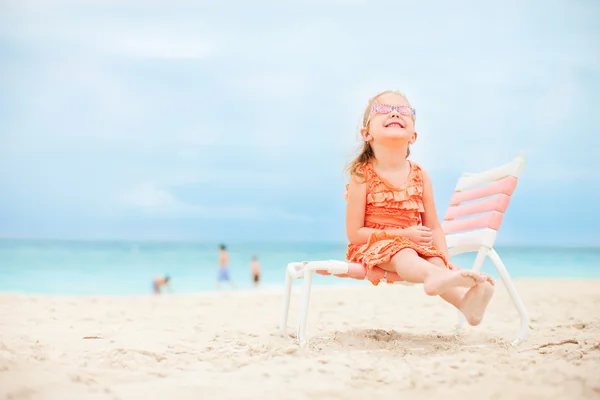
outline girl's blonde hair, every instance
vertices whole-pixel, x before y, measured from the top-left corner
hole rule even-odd
[[[348,165],[346,169],[352,177],[358,178],[360,181],[364,180],[363,167],[375,158],[373,150],[370,144],[371,143],[365,140],[358,156]],[[378,94],[369,100],[369,102],[364,112],[361,129],[367,129],[372,108],[376,101],[378,101],[381,96],[391,93],[396,94],[401,96],[410,104],[406,96],[400,91],[388,90]],[[406,157],[410,156],[410,149],[408,147]],[[417,118],[413,115],[413,122]]]

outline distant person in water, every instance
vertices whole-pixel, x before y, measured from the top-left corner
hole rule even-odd
[[[218,247],[220,248],[219,255],[219,267],[217,281],[217,288],[220,289],[221,287],[221,282],[228,281],[232,288],[235,287],[231,279],[228,268],[229,258],[227,250],[225,245],[222,244]]]
[[[171,292],[171,288],[169,284],[171,278],[167,275],[163,276],[155,277],[153,281],[153,288],[154,294],[161,294],[161,288],[164,287],[168,288]]]
[[[257,287],[259,283],[261,270],[261,267],[259,262],[257,256],[253,256],[252,258],[251,265],[251,274],[254,284],[255,287]]]

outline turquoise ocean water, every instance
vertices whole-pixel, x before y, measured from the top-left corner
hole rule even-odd
[[[175,293],[189,293],[216,289],[218,245],[189,242],[83,241],[25,240],[0,239],[0,292],[13,292],[33,294],[100,295],[136,295],[150,293],[152,276],[168,273],[172,278],[172,286]],[[238,244],[232,243],[228,245],[230,255],[230,271],[237,288],[248,289],[252,287],[250,276],[250,258],[255,254],[259,257],[263,271],[261,284],[262,288],[274,288],[283,286],[286,263],[293,261],[328,259],[344,259],[346,243],[252,243]],[[549,247],[500,247],[496,248],[514,278],[533,277],[600,278],[600,247],[585,248]],[[321,276],[316,276],[314,284],[348,285],[365,284],[369,282]],[[471,254],[454,257],[454,262],[464,267],[469,265],[475,257]],[[490,261],[486,260],[484,270],[497,277]]]

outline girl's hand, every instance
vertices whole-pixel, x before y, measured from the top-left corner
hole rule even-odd
[[[400,230],[399,234],[407,238],[417,244],[425,247],[429,247],[433,245],[433,235],[430,228],[423,226],[414,226]]]

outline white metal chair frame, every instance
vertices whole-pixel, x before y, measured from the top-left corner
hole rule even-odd
[[[491,260],[520,316],[520,322],[517,334],[511,344],[515,346],[526,340],[530,334],[529,325],[529,315],[503,262],[493,247],[502,215],[495,225],[488,220],[487,224],[495,229],[488,227],[481,229],[457,233],[446,233],[447,244],[451,256],[469,252],[478,252],[471,270],[480,271],[486,257]],[[283,300],[279,327],[282,335],[287,335],[287,324],[293,279],[304,279],[301,295],[300,315],[297,333],[298,342],[302,345],[307,343],[306,331],[313,273],[318,272],[343,275],[348,273],[349,265],[347,261],[331,260],[325,261],[312,261],[292,262],[287,265]],[[525,155],[521,154],[505,165],[479,173],[464,173],[460,178],[455,189],[455,195],[486,183],[497,182],[508,177],[514,177],[516,187],[516,179],[520,176],[525,164]],[[461,220],[455,221],[453,217],[446,220],[443,225],[445,233],[452,229],[445,229],[453,223],[461,224]],[[465,328],[466,320],[460,311],[457,327],[459,330]],[[460,206],[460,202],[451,202],[450,209],[454,206]],[[412,285],[405,282],[394,282],[399,284]],[[505,207],[509,204],[507,199]],[[453,229],[459,232],[461,229]]]

